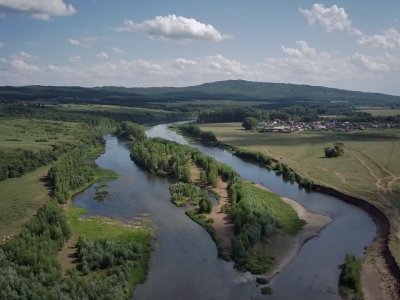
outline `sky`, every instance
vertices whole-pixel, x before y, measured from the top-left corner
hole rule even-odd
[[[306,84],[400,95],[400,0],[373,1],[367,0],[338,1],[248,0],[117,0],[0,0],[0,85],[32,85],[127,86],[184,86],[229,79]]]

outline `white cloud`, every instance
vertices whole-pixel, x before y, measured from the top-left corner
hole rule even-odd
[[[318,25],[323,27],[326,31],[331,32],[335,30],[342,31],[353,31],[356,29],[352,26],[352,22],[349,17],[344,8],[334,5],[328,8],[323,5],[324,4],[315,3],[310,10],[306,9],[299,9],[301,13],[305,16],[307,20],[310,25]]]
[[[362,46],[378,47],[386,49],[391,48],[400,47],[400,32],[394,28],[387,29],[381,34],[369,35],[365,34],[360,30],[354,26],[353,26],[349,16],[346,12],[345,9],[336,5],[327,8],[322,4],[314,3],[311,9],[299,9],[301,13],[305,16],[308,22],[312,26],[317,25],[323,27],[327,32],[338,31],[343,31],[357,36],[358,38],[357,42]],[[291,54],[295,56],[295,53]]]
[[[94,86],[104,85],[145,86],[182,86],[229,79],[241,79],[272,82],[287,82],[303,84],[330,86],[342,88],[386,92],[400,94],[400,88],[398,84],[398,74],[400,74],[400,56],[386,53],[376,56],[359,53],[352,55],[344,55],[339,53],[320,51],[311,46],[304,41],[297,41],[294,46],[282,46],[282,54],[274,57],[268,57],[258,63],[246,64],[219,54],[195,58],[180,57],[175,59],[155,60],[134,59],[106,60],[100,60],[95,63],[73,63],[80,59],[70,58],[71,62],[67,65],[38,64],[35,55],[30,58],[23,57],[20,53],[1,59],[0,78],[0,85],[42,84],[49,85],[71,85]]]
[[[69,44],[76,46],[80,46],[81,44],[79,40],[73,39],[69,39],[67,40]]]
[[[146,20],[140,23],[137,23],[131,20],[126,20],[122,27],[116,28],[116,31],[140,31],[144,32],[149,36],[155,38],[160,38],[168,40],[205,40],[218,42],[229,37],[222,34],[211,25],[202,23],[192,18],[188,18],[181,16],[169,15],[167,16],[156,16],[154,19]]]
[[[40,67],[32,64],[27,63],[21,59],[15,58],[13,58],[10,62],[10,66],[12,70],[23,73],[30,73],[28,74],[40,72],[43,70]]]
[[[97,54],[97,57],[100,58],[108,59],[109,57],[109,55],[108,54],[104,52],[101,52]]]
[[[400,47],[400,32],[394,28],[390,28],[386,30],[385,30],[382,35],[374,34],[376,35],[368,36],[364,36],[357,41],[362,45],[374,47],[379,47],[387,49],[387,48],[391,48]]]
[[[19,13],[25,14],[37,19],[42,20],[48,20],[52,17],[65,16],[69,16],[75,14],[76,12],[75,8],[71,4],[67,4],[62,0],[0,0],[0,9],[4,9],[6,12],[10,12]]]
[[[119,48],[115,47],[113,47],[112,50],[114,53],[121,54],[125,53],[125,51]]]
[[[236,75],[235,76],[245,75],[244,66],[240,63],[234,60],[229,60],[231,59],[226,58],[220,54],[216,54],[218,55],[211,56],[207,56],[204,62],[203,63],[206,67],[205,71],[212,73],[216,73],[223,74],[230,76]]]
[[[19,56],[23,58],[28,59],[32,57],[32,55],[23,51],[22,50],[19,54]]]
[[[4,46],[4,45],[0,40],[0,48],[3,48]]]
[[[74,63],[82,62],[81,61],[81,57],[76,55],[74,56],[69,57],[69,62]]]

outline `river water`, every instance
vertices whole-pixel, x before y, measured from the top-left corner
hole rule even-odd
[[[258,166],[245,162],[225,151],[218,148],[192,145],[205,153],[231,166],[245,179],[259,183],[280,195],[297,201],[313,212],[329,215],[333,218],[333,222],[323,229],[317,237],[310,240],[304,245],[298,255],[282,272],[275,276],[271,283],[274,293],[270,296],[262,296],[252,277],[241,274],[234,269],[232,264],[218,259],[215,244],[204,229],[189,219],[184,213],[185,209],[175,207],[170,200],[169,189],[171,182],[167,179],[150,175],[136,166],[130,159],[127,144],[118,142],[114,137],[106,136],[106,152],[95,161],[100,167],[113,170],[120,175],[118,179],[109,183],[107,189],[109,193],[103,201],[95,201],[96,184],[74,197],[74,204],[87,209],[89,214],[132,220],[145,214],[151,215],[158,228],[147,281],[136,288],[134,298],[139,300],[166,299],[239,299],[337,299],[337,285],[339,273],[337,266],[342,263],[346,253],[352,253],[361,256],[364,247],[372,241],[376,230],[375,225],[365,212],[338,199],[315,192],[308,193],[294,185],[286,182],[272,172]],[[169,130],[167,124],[153,126],[145,132],[151,137],[161,137],[181,143],[188,144],[185,138]]]

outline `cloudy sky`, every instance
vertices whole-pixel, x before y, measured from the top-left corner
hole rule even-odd
[[[363,0],[342,1],[244,0],[114,0],[0,0],[0,85],[26,85],[30,84],[98,86],[108,85],[127,86],[181,86],[228,79],[242,79],[258,81],[301,83],[400,95],[400,0],[375,1]]]

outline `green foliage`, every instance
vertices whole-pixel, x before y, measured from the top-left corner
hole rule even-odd
[[[4,152],[0,151],[0,181],[8,178],[19,177],[42,166],[47,165],[56,160],[59,155],[66,152],[72,148],[72,145],[68,144],[64,144],[62,145],[54,146],[53,149],[42,149],[38,151],[26,150],[19,149],[15,151],[11,152]]]
[[[117,137],[126,139],[131,140],[142,140],[146,139],[146,137],[144,127],[138,124],[127,122],[121,122],[117,127],[115,134]]]
[[[343,264],[338,267],[341,271],[339,279],[339,289],[340,295],[344,298],[348,298],[353,292],[354,296],[354,299],[361,300],[363,299],[363,294],[361,284],[361,271],[362,267],[361,260],[350,254],[346,254],[345,260]]]
[[[256,129],[258,122],[258,120],[256,118],[252,117],[246,117],[244,120],[243,124],[242,122],[242,127],[246,130],[252,130]]]
[[[337,143],[332,147],[324,147],[325,157],[329,158],[341,156],[344,154],[343,144],[341,143]]]
[[[184,134],[199,139],[203,144],[210,145],[214,145],[218,143],[218,141],[215,135],[215,134],[210,131],[202,131],[199,126],[198,126],[194,124],[183,124],[176,127]]]
[[[86,239],[80,238],[77,243],[77,256],[79,260],[78,269],[86,274],[90,271],[94,271],[100,269],[105,269],[125,264],[129,262],[136,265],[136,261],[140,259],[143,251],[140,245],[130,241],[113,241],[105,239],[99,239],[92,241]]]
[[[78,148],[70,152],[59,159],[49,171],[49,175],[48,176],[53,189],[54,198],[60,203],[65,203],[69,197],[69,193],[85,185],[93,180],[94,174],[93,169],[88,166],[82,164],[82,159],[88,149],[82,148]]]
[[[210,201],[206,192],[203,190],[197,187],[194,184],[179,182],[170,186],[171,201],[179,207],[186,206],[187,204],[194,205],[200,205],[200,207],[205,204],[201,204],[206,201]],[[210,204],[210,211],[211,209],[211,201]]]
[[[266,295],[271,295],[273,291],[273,289],[269,286],[264,286],[266,287],[262,287],[261,290],[261,294]]]
[[[255,152],[247,150],[236,148],[233,154],[245,160],[247,160],[261,164],[259,165],[270,167],[273,162],[272,158],[261,152]]]

